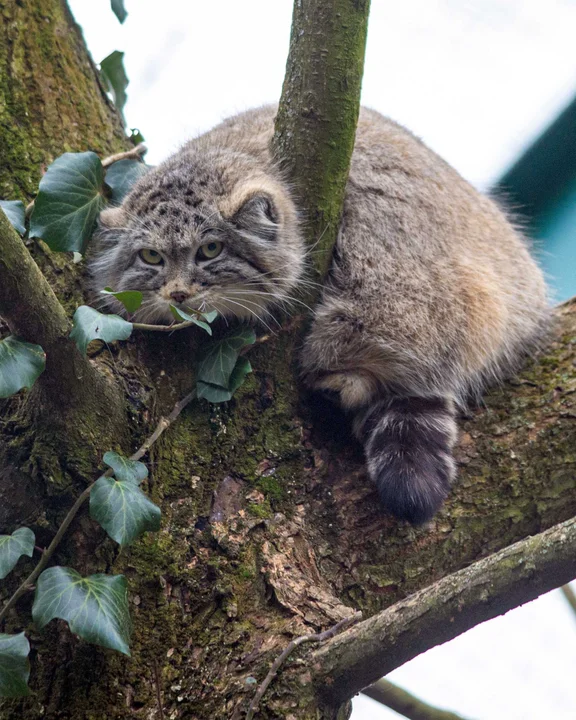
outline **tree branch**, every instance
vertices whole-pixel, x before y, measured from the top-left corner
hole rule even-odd
[[[430,648],[450,640],[474,626],[499,615],[568,582],[576,575],[576,517],[544,532],[521,541],[460,571],[446,577],[401,601],[328,642],[309,655],[309,666],[315,669],[314,682],[320,695],[330,694],[330,704],[338,705],[389,672]]]
[[[360,97],[370,0],[309,0],[294,4],[289,56],[272,145],[273,154],[286,169],[296,188],[300,208],[305,211],[308,242],[315,247],[313,262],[317,279],[322,279],[328,270],[341,216],[360,104]]]
[[[576,616],[576,594],[572,588],[570,584],[566,584],[560,588],[566,600],[575,614]]]
[[[90,412],[95,411],[101,414],[101,425],[104,433],[107,423],[116,426],[122,414],[121,405],[122,400],[118,393],[114,393],[109,382],[93,368],[88,359],[80,354],[69,336],[71,327],[64,309],[24,244],[3,213],[0,213],[0,313],[12,333],[27,341],[41,345],[46,354],[46,368],[33,387],[33,396],[41,393],[41,399],[35,403],[36,416],[50,417],[50,421],[54,423],[72,408],[76,416],[83,416]]]
[[[460,716],[454,713],[436,708],[422,701],[398,686],[383,678],[361,692],[368,697],[391,709],[410,720],[465,720]]]

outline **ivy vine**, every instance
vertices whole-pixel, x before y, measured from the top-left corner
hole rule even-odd
[[[129,655],[131,627],[126,577],[119,575],[95,574],[84,578],[73,568],[47,565],[74,517],[88,498],[90,515],[121,548],[131,544],[144,533],[160,530],[161,512],[141,488],[149,472],[139,459],[195,396],[216,404],[230,400],[252,369],[243,352],[257,341],[253,329],[239,328],[220,338],[212,338],[212,325],[218,313],[171,307],[175,322],[170,325],[149,325],[102,313],[84,304],[73,315],[71,336],[79,352],[85,355],[91,342],[98,340],[108,343],[125,340],[135,331],[173,331],[194,326],[211,336],[201,346],[194,363],[196,386],[192,393],[177,404],[168,418],[163,418],[153,434],[130,459],[110,450],[102,457],[107,470],[84,490],[66,516],[48,548],[42,552],[34,570],[18,588],[0,612],[0,623],[21,596],[35,584],[32,617],[36,627],[41,628],[56,618],[67,622],[72,632],[84,640]],[[41,180],[36,198],[27,208],[20,201],[2,200],[0,206],[19,236],[42,239],[53,252],[85,253],[101,210],[110,203],[119,204],[134,183],[149,169],[141,160],[144,148],[138,147],[103,161],[94,152],[66,153],[52,163]],[[32,387],[45,369],[46,355],[42,347],[10,335],[0,341],[0,398],[6,398]],[[21,697],[29,694],[29,642],[24,633],[0,634],[0,697]],[[7,578],[23,556],[33,557],[36,537],[30,528],[20,527],[10,535],[0,535],[0,579]],[[129,318],[139,309],[143,296],[138,289],[123,291],[106,288],[101,292],[114,296],[125,308]],[[111,3],[120,9],[123,3]]]

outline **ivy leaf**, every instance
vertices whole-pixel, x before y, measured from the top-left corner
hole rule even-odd
[[[25,205],[20,201],[16,201],[0,200],[0,208],[3,210],[11,224],[20,235],[24,235],[26,233],[25,220]]]
[[[114,103],[121,114],[127,99],[126,89],[129,83],[124,67],[123,62],[124,53],[120,51],[114,51],[100,62],[101,77],[107,90],[112,93]]]
[[[31,529],[23,527],[16,530],[10,535],[0,535],[0,579],[4,579],[11,571],[15,566],[22,555],[32,557],[35,543],[35,535]]]
[[[9,336],[0,342],[0,398],[5,398],[14,394],[23,388],[30,388],[45,368],[45,353],[39,345],[28,343],[13,336]]]
[[[88,306],[80,306],[76,311],[73,318],[73,327],[70,336],[75,342],[80,352],[85,355],[89,344],[92,340],[100,339],[106,342],[111,342],[117,340],[126,340],[131,334],[133,327],[131,323],[116,315],[103,314]]]
[[[170,309],[173,315],[178,321],[183,322],[191,322],[205,330],[209,335],[212,335],[212,330],[207,322],[199,320],[197,316],[191,315],[178,308],[173,305],[170,305]]]
[[[197,368],[197,396],[213,403],[228,401],[243,382],[247,374],[252,371],[249,361],[240,355],[240,351],[245,347],[254,343],[256,338],[253,330],[244,328],[220,340],[212,342],[202,348]]]
[[[215,385],[224,388],[228,388],[231,375],[235,367],[241,350],[245,347],[255,342],[255,332],[250,328],[240,328],[232,334],[221,339],[210,342],[202,348],[198,363],[197,379],[204,383]]]
[[[236,390],[242,385],[247,375],[252,372],[251,364],[247,358],[240,356],[230,377],[228,388],[225,388],[198,380],[197,383],[197,397],[205,399],[212,403],[216,403],[225,402],[231,399]]]
[[[146,141],[144,137],[138,128],[130,128],[129,140],[135,145],[141,144]]]
[[[247,375],[252,372],[252,367],[250,361],[245,356],[240,356],[238,359],[230,378],[228,387],[233,394],[243,383]]]
[[[148,172],[150,168],[144,163],[137,160],[129,159],[124,159],[114,163],[108,168],[105,178],[106,183],[112,191],[110,199],[115,204],[121,204],[123,200],[137,180]]]
[[[7,698],[23,697],[29,695],[28,681],[30,673],[30,667],[28,657],[30,650],[30,646],[24,632],[14,635],[0,633],[0,697]]]
[[[128,14],[124,6],[124,0],[111,0],[111,8],[114,13],[121,24],[124,22]]]
[[[103,457],[104,463],[110,467],[114,472],[116,478],[122,482],[130,482],[137,486],[148,476],[148,471],[146,465],[138,461],[132,460],[121,455],[115,452],[109,451]]]
[[[129,313],[134,313],[141,306],[143,298],[142,292],[138,291],[122,291],[114,292],[111,287],[106,287],[100,292],[105,295],[112,295],[120,302],[121,302]]]
[[[215,320],[219,313],[215,310],[206,313],[202,313],[202,314],[204,318],[207,323],[211,323]]]
[[[74,569],[56,566],[45,570],[38,579],[32,611],[34,622],[41,628],[55,617],[67,621],[72,632],[88,642],[103,646],[130,655],[129,642],[131,631],[131,623],[129,614],[126,577],[119,575],[96,574],[84,578]]]
[[[43,239],[53,251],[72,251],[83,253],[92,234],[98,214],[105,205],[104,194],[104,171],[100,160],[94,152],[82,153],[66,153],[61,156],[50,166],[40,182],[30,223],[30,236]]]
[[[102,476],[96,482],[90,494],[90,516],[99,523],[113,540],[122,546],[128,545],[146,531],[156,531],[160,529],[161,512],[159,507],[152,503],[133,480],[120,480],[108,477]]]

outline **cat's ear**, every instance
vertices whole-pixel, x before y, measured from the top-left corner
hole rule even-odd
[[[106,228],[114,228],[123,227],[126,223],[126,216],[122,208],[123,207],[112,207],[104,209],[100,214],[99,219],[100,225]]]
[[[279,221],[278,212],[270,195],[260,193],[252,196],[241,205],[232,216],[231,223],[239,229],[268,241],[272,241],[276,239]]]

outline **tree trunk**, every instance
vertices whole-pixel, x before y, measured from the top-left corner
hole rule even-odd
[[[8,632],[29,628],[33,645],[30,698],[0,703],[0,718],[94,720],[130,718],[243,719],[258,683],[264,679],[271,661],[295,637],[324,630],[361,609],[366,617],[482,557],[576,514],[574,473],[576,438],[576,303],[561,307],[554,339],[545,357],[511,384],[492,392],[464,423],[457,455],[461,475],[447,505],[428,527],[415,529],[380,514],[375,492],[364,474],[361,448],[352,440],[348,422],[334,407],[300,395],[293,371],[297,345],[295,323],[249,353],[255,372],[226,406],[193,403],[151,450],[149,492],[163,511],[162,530],[121,551],[83,514],[54,563],[74,566],[82,574],[105,571],[127,575],[134,626],[131,658],[78,641],[59,620],[40,633],[28,624],[30,600],[25,597],[8,617]],[[123,145],[116,116],[109,108],[64,7],[56,0],[22,4],[0,0],[5,22],[0,32],[0,88],[11,87],[6,106],[13,120],[29,107],[26,133],[0,121],[0,148],[14,142],[3,156],[2,191],[5,198],[15,189],[29,194],[46,160],[69,148],[108,151]],[[0,516],[4,533],[24,523],[32,526],[43,545],[73,500],[74,493],[98,475],[97,460],[92,456],[62,461],[56,446],[52,456],[36,455],[36,444],[20,446],[23,400],[1,404],[3,442],[0,495],[8,500]],[[130,440],[119,436],[118,445],[128,453],[162,414],[193,387],[189,360],[199,339],[194,330],[156,337],[135,333],[129,342],[101,353],[93,362],[100,371],[114,375],[128,402]],[[263,698],[258,717],[309,720],[346,718],[348,705],[334,707],[307,679],[304,665],[298,674],[280,673]],[[80,304],[77,277],[67,258],[36,248],[35,255],[65,308]],[[13,588],[11,578],[1,586],[4,596]],[[303,648],[286,661],[294,667]],[[43,77],[32,74],[41,65]]]

